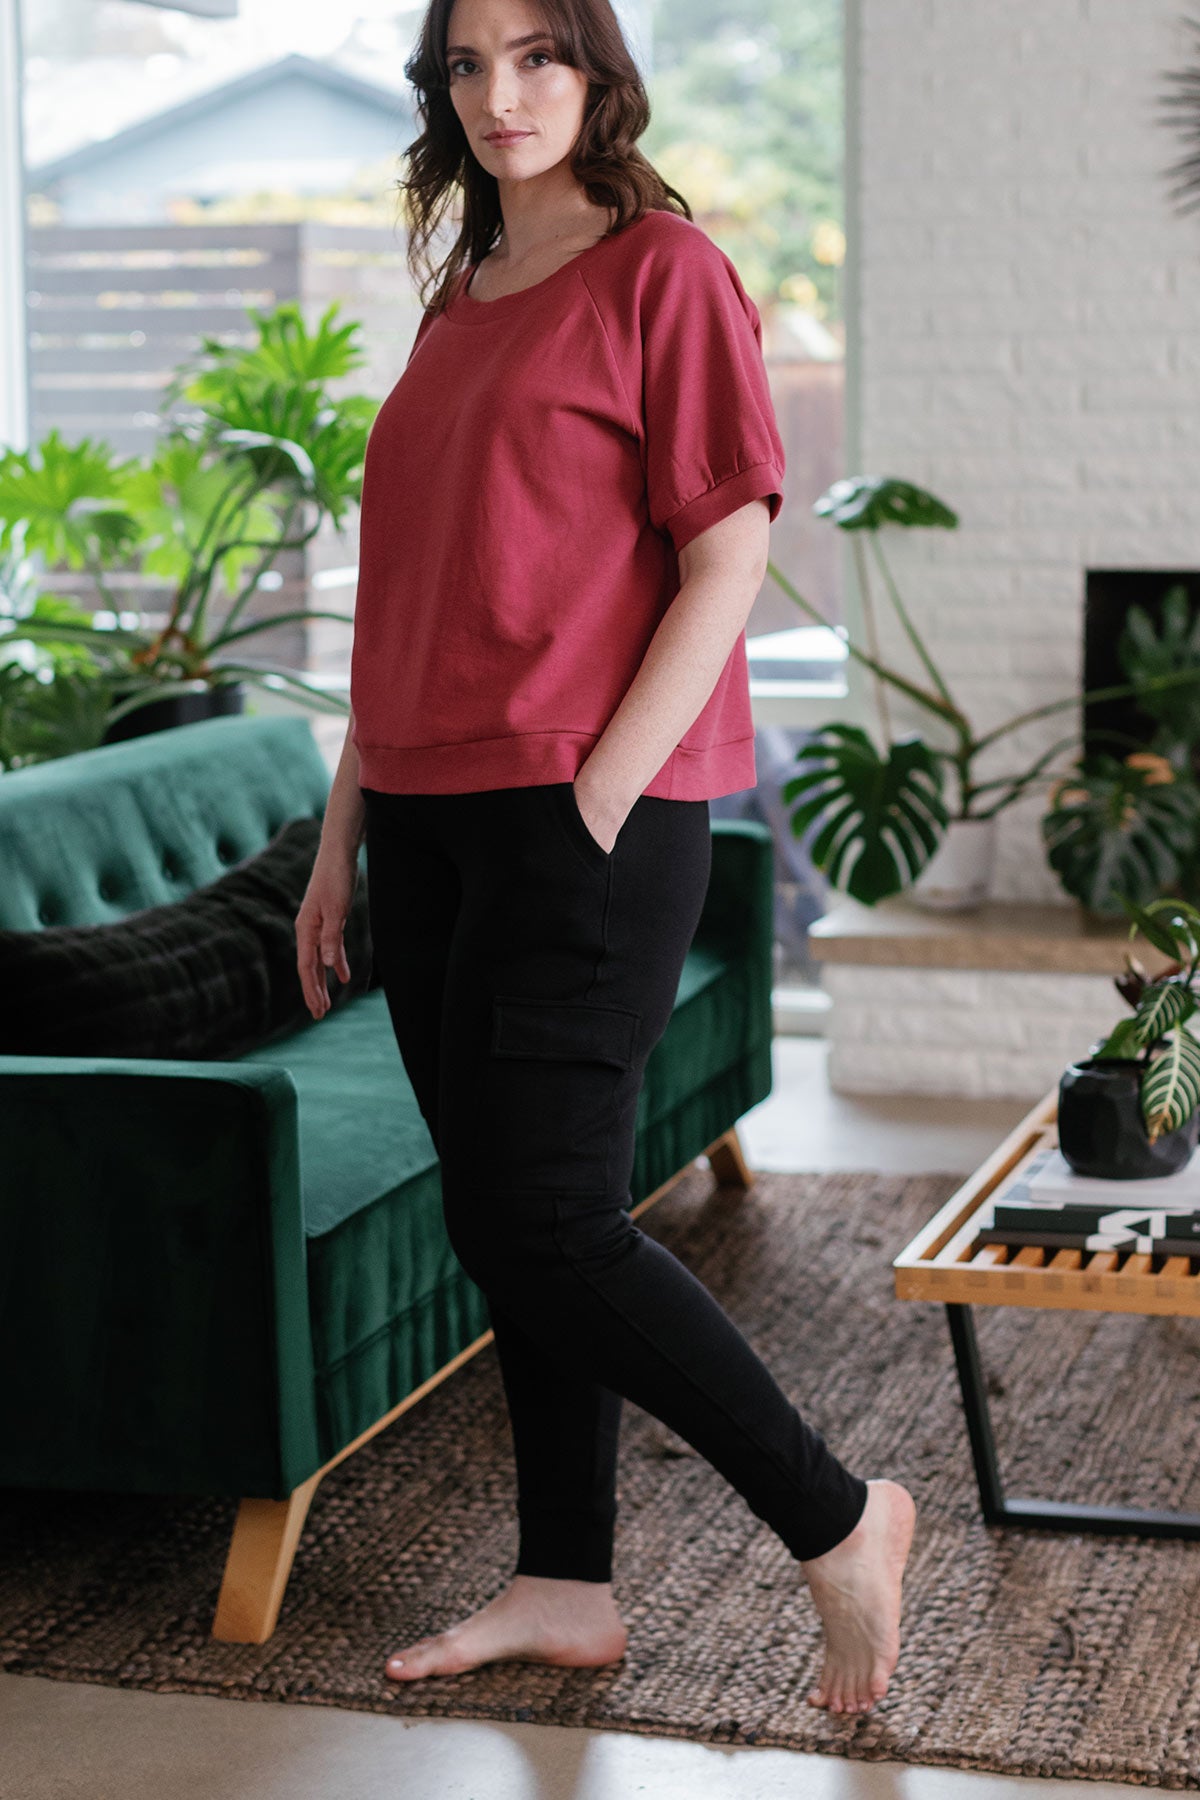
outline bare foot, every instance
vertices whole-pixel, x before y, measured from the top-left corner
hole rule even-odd
[[[825,1629],[825,1658],[818,1686],[808,1694],[809,1703],[839,1713],[864,1712],[885,1695],[899,1655],[902,1576],[913,1536],[916,1507],[907,1489],[891,1480],[871,1480],[863,1517],[848,1537],[822,1556],[800,1563]]]
[[[461,1672],[493,1660],[510,1659],[577,1667],[600,1667],[620,1660],[626,1650],[627,1632],[618,1614],[609,1584],[517,1575],[503,1593],[456,1625],[439,1634],[416,1641],[388,1659],[385,1674],[398,1682]]]

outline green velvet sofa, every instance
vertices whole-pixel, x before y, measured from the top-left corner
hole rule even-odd
[[[491,1339],[482,1294],[457,1264],[441,1222],[438,1163],[394,1043],[382,990],[373,987],[287,1037],[226,1062],[0,1055],[0,1486],[230,1496],[240,1501],[212,1633],[225,1641],[263,1642],[273,1631],[303,1520],[319,1478]],[[330,777],[305,717],[226,717],[163,731],[0,776],[0,928],[102,923],[181,896],[264,847],[288,818],[323,815]],[[633,1200],[639,1211],[703,1154],[719,1182],[749,1184],[735,1129],[739,1116],[770,1092],[773,848],[765,826],[715,820],[710,891],[667,1031],[650,1058],[640,1105]]]

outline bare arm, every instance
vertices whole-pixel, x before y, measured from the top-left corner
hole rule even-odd
[[[637,674],[575,779],[576,793],[585,822],[603,847],[610,851],[629,810],[703,709],[745,623],[765,576],[769,551],[769,509],[766,499],[756,499],[700,534],[679,553],[681,585],[651,641]]]
[[[365,806],[361,795],[359,759],[353,740],[354,716],[351,708],[345,742],[326,804],[319,848],[302,905],[295,921],[298,971],[306,1003],[314,1019],[321,1019],[331,1006],[326,973],[330,968],[342,983],[352,979],[342,936],[358,880],[358,854],[365,832]]]
[[[351,860],[356,858],[365,833],[365,809],[361,793],[359,756],[353,740],[354,715],[351,707],[345,741],[326,805],[321,840],[321,850]]]

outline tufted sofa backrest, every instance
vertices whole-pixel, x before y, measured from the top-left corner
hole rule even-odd
[[[97,924],[173,900],[219,877],[227,867],[263,848],[287,819],[324,814],[331,779],[306,717],[226,716],[164,730],[0,775],[0,928],[25,930],[54,925]]]

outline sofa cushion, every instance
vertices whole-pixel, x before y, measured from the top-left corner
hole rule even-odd
[[[321,833],[319,818],[301,817],[286,822],[265,848],[177,901],[132,913],[108,924],[51,927],[38,931],[0,931],[0,1053],[201,1059],[229,1057],[293,1031],[308,1015],[297,970],[294,922],[310,877]],[[365,882],[361,874],[344,934],[352,981],[329,982],[335,1008],[366,989],[372,969]]]
[[[457,1263],[443,1224],[438,1159],[396,1046],[384,993],[376,988],[344,1009],[239,1059],[287,1068],[297,1088],[301,1179],[320,1446],[329,1456],[383,1414],[397,1393],[408,1393],[489,1326],[484,1297]],[[680,1168],[698,1143],[711,1142],[769,1086],[769,1042],[763,1048],[767,1071],[747,1055],[745,970],[706,948],[694,945],[686,957],[673,1016],[650,1058],[639,1104],[634,1198],[640,1198]]]

